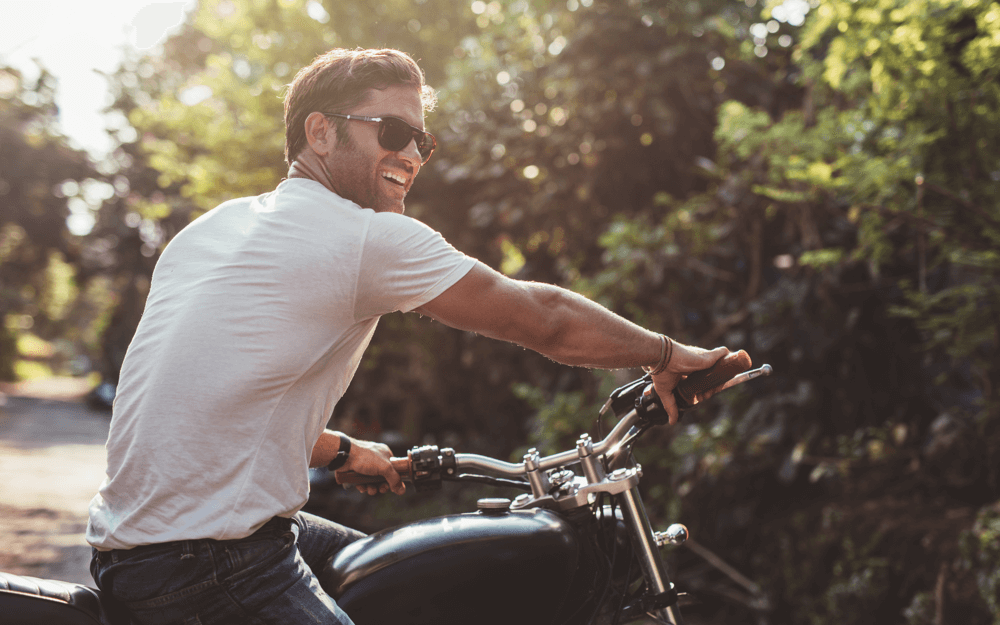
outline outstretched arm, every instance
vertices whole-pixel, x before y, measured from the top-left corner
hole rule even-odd
[[[658,334],[644,329],[580,295],[553,285],[513,280],[481,263],[477,264],[469,273],[446,291],[417,310],[451,327],[514,343],[537,352],[563,364],[606,369],[627,368],[657,365],[661,353],[661,342]],[[678,410],[671,393],[685,374],[708,368],[729,352],[725,347],[707,350],[674,342],[671,360],[666,369],[652,379],[673,424],[678,419]]]

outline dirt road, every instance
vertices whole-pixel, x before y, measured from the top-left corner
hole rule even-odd
[[[111,414],[90,409],[79,399],[87,389],[85,383],[77,380],[54,380],[0,388],[0,570],[8,572],[93,585],[89,572],[90,549],[84,539],[88,504],[105,476],[105,446]]]

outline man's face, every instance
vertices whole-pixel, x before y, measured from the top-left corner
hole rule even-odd
[[[404,149],[398,152],[392,152],[382,148],[378,141],[379,123],[344,120],[350,143],[337,141],[333,120],[329,118],[329,134],[334,146],[324,159],[330,174],[333,190],[339,195],[358,204],[363,208],[371,208],[378,212],[390,211],[402,214],[404,210],[404,199],[420,169],[421,159],[414,141],[410,141]],[[371,90],[367,101],[351,110],[330,112],[372,117],[396,117],[417,128],[423,128],[423,110],[419,92],[415,87],[399,85],[380,90]]]

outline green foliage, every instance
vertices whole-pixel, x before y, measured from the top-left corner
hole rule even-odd
[[[7,327],[7,324],[0,324],[0,353],[4,354],[5,358],[0,358],[0,380],[5,381],[12,381],[17,379],[14,367],[15,359],[9,355],[17,354],[17,343],[15,331]]]
[[[586,394],[582,391],[557,393],[550,401],[546,399],[541,389],[529,383],[516,383],[512,389],[515,395],[526,402],[535,412],[529,438],[532,446],[537,448],[542,455],[548,455],[567,449],[573,445],[581,433],[585,432],[596,411],[587,405]],[[521,457],[516,453],[512,456],[519,461]],[[517,451],[523,456],[523,449]]]
[[[42,297],[38,298],[39,306],[49,319],[56,321],[64,320],[69,312],[70,307],[78,295],[78,290],[74,280],[76,268],[64,261],[61,254],[53,251],[49,255],[45,276],[45,286]]]
[[[53,370],[45,364],[40,362],[23,360],[19,360],[14,363],[14,375],[17,380],[32,380],[49,378],[53,376]]]
[[[998,379],[995,357],[1000,329],[996,315],[999,286],[995,249],[1000,239],[996,177],[1000,175],[1000,152],[996,151],[1000,94],[993,80],[982,80],[996,72],[996,64],[985,62],[982,51],[995,48],[997,4],[930,0],[910,3],[885,0],[871,6],[837,1],[821,3],[804,27],[794,58],[799,62],[810,106],[772,120],[765,113],[731,101],[720,109],[717,137],[721,162],[738,180],[765,179],[751,188],[767,205],[770,220],[784,213],[799,222],[802,252],[797,253],[799,265],[819,270],[842,268],[857,260],[868,262],[875,283],[899,283],[906,296],[891,307],[892,313],[912,320],[922,334],[922,347],[936,356],[949,356],[955,369],[971,360],[982,381],[970,383],[986,395]],[[818,209],[838,216],[858,230],[855,244],[848,247],[828,248],[811,214]],[[981,406],[995,415],[997,400],[985,398]]]
[[[745,496],[736,485],[769,480],[790,485],[806,473],[811,483],[837,489],[852,484],[856,461],[884,467],[892,464],[902,443],[914,453],[936,411],[950,407],[978,414],[981,423],[997,422],[998,278],[994,264],[999,219],[995,179],[999,174],[995,114],[1000,108],[995,87],[981,80],[982,72],[995,72],[996,63],[970,67],[968,51],[992,42],[995,3],[923,2],[858,3],[834,1],[816,3],[797,38],[787,73],[771,75],[777,88],[785,77],[796,81],[802,99],[753,103],[743,94],[718,106],[715,160],[701,166],[708,188],[660,203],[674,219],[659,239],[648,212],[612,224],[602,239],[604,267],[580,282],[609,302],[636,301],[635,294],[666,292],[673,297],[645,302],[644,310],[672,311],[659,318],[672,335],[747,347],[755,360],[773,363],[782,383],[741,410],[736,447],[706,436],[706,427],[693,428],[676,438],[678,453],[674,477],[684,489],[686,516],[717,527],[743,505],[759,505],[760,497]],[[836,606],[885,602],[898,571],[861,562],[830,581],[798,570],[803,591],[781,590],[803,622],[822,612],[851,622],[856,616]],[[705,458],[727,458],[716,472],[697,471]],[[744,545],[718,531],[713,538],[737,551]],[[903,443],[877,436],[903,425]],[[954,462],[978,462],[956,449]],[[641,232],[653,241],[621,234]],[[649,271],[659,255],[661,271]],[[692,311],[687,302],[703,302]]]
[[[936,619],[933,593],[927,592],[919,592],[914,596],[913,600],[904,612],[907,625],[933,625]]]
[[[842,554],[833,564],[833,580],[825,592],[823,599],[824,607],[829,617],[815,616],[810,620],[816,624],[849,622],[854,623],[873,622],[872,617],[888,591],[894,567],[888,558],[876,556],[873,551],[883,537],[875,535],[867,544],[857,546],[850,537],[839,541],[839,546],[843,549]]]
[[[55,79],[42,68],[34,82],[25,79],[19,71],[0,65],[0,319],[16,318],[18,323],[0,329],[0,379],[14,379],[21,373],[37,377],[42,371],[40,363],[14,363],[19,354],[15,346],[22,331],[29,329],[48,340],[65,335],[76,320],[72,313],[81,254],[80,239],[68,231],[67,220],[91,218],[100,193],[100,176],[85,154],[70,148],[56,127]]]
[[[961,560],[963,567],[974,572],[980,596],[987,606],[995,624],[1000,622],[1000,514],[995,505],[980,510],[972,527],[961,536]]]

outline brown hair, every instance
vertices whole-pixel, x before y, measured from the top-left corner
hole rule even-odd
[[[338,112],[347,110],[365,101],[371,89],[382,89],[397,85],[411,85],[420,91],[424,111],[432,109],[435,103],[435,94],[424,82],[423,72],[409,55],[393,49],[359,49],[334,49],[318,57],[308,66],[300,70],[289,87],[284,103],[286,135],[285,158],[289,166],[306,145],[304,121],[313,112]],[[343,120],[337,120],[338,140],[347,141]]]

